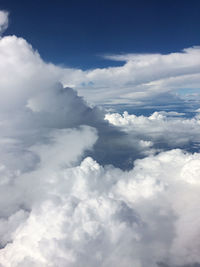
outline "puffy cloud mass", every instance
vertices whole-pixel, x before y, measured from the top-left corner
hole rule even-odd
[[[2,129],[1,133],[4,139],[2,141],[2,157],[3,161],[10,165],[15,165],[23,159],[28,161],[30,157],[36,157],[32,155],[34,154],[27,151],[29,147],[43,138],[46,141],[51,139],[49,133],[54,129],[63,129],[87,125],[97,129],[99,138],[95,145],[95,159],[102,163],[116,163],[117,166],[122,165],[123,158],[127,155],[133,155],[134,141],[131,145],[127,140],[126,135],[107,123],[104,119],[105,112],[96,107],[89,107],[85,101],[71,88],[64,88],[59,81],[62,74],[57,66],[45,63],[40,57],[24,39],[13,36],[6,36],[0,40],[0,71],[1,75],[0,84],[1,91],[0,104],[0,118]],[[11,160],[12,155],[9,150],[19,151],[26,152],[27,157],[23,157],[24,153],[20,154],[16,160]],[[22,164],[20,168],[24,169],[26,167]],[[93,151],[90,151],[90,155],[94,155]],[[12,73],[12,79],[10,79],[10,73]],[[30,167],[33,163],[30,159]],[[136,146],[137,154],[139,152]],[[115,150],[112,149],[115,145]]]
[[[199,116],[189,119],[183,118],[183,114],[160,112],[155,113],[148,117],[125,114],[106,114],[104,110],[90,106],[71,88],[62,86],[61,81],[68,78],[68,85],[85,78],[90,72],[62,68],[44,62],[39,55],[24,39],[12,35],[0,38],[0,247],[0,266],[5,267],[68,267],[96,266],[103,267],[114,266],[119,267],[198,266],[200,262],[199,252],[200,248],[199,204],[200,198],[200,154],[187,152],[181,149],[194,148],[198,151],[199,137]]]
[[[171,112],[165,112],[155,112],[148,117],[142,116],[137,116],[133,114],[129,115],[128,112],[124,112],[122,115],[118,113],[110,113],[106,114],[105,119],[109,121],[113,125],[117,126],[120,129],[128,134],[132,138],[138,141],[141,145],[152,148],[152,147],[161,149],[180,147],[192,151],[196,149],[198,151],[200,144],[200,117],[198,112],[196,116],[189,118],[185,118],[183,113]]]
[[[110,266],[157,266],[163,262],[170,266],[181,266],[200,262],[199,253],[200,246],[199,237],[199,214],[198,209],[200,194],[199,180],[200,170],[200,154],[185,154],[179,150],[174,150],[136,161],[134,169],[128,172],[112,167],[103,168],[91,158],[86,158],[79,166],[70,168],[63,167],[57,168],[41,157],[43,163],[36,170],[16,176],[14,182],[2,185],[1,199],[9,201],[10,212],[6,209],[6,214],[1,219],[0,227],[2,234],[0,260],[2,266]]]

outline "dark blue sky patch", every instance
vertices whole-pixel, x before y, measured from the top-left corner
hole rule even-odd
[[[143,0],[137,1],[123,0],[92,0],[73,0],[63,1],[65,0],[52,1],[42,0],[30,1],[0,0],[0,9],[5,9],[11,12],[10,25],[7,34],[15,34],[23,37],[36,48],[40,51],[41,56],[47,61],[68,66],[77,67],[85,69],[91,68],[122,65],[122,63],[109,61],[102,59],[99,55],[106,53],[152,53],[156,52],[163,53],[167,53],[175,51],[179,51],[184,48],[200,44],[200,38],[199,32],[200,24],[200,2],[196,0],[187,1],[171,0],[166,1],[152,0]]]

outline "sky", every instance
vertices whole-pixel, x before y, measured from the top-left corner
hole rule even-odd
[[[199,1],[76,1],[0,1],[0,267],[134,267],[200,267],[200,261],[200,106],[200,51],[198,30],[199,26]]]
[[[25,38],[33,47],[39,51],[43,59],[57,64],[84,69],[121,65],[121,63],[103,60],[102,55],[107,54],[134,53],[165,53],[176,52],[188,47],[199,45],[200,41],[199,33],[200,21],[199,14],[200,4],[198,0],[166,0],[162,1],[158,0],[135,0],[92,0],[66,0],[51,1],[45,0],[28,1],[24,0],[15,1],[11,0],[0,0],[0,8],[8,10],[11,14],[10,24],[6,34],[13,34]]]
[[[89,104],[105,106],[121,112],[125,104],[130,112],[136,112],[140,109],[146,109],[148,116],[153,111],[173,108],[177,111],[189,110],[192,102],[198,109],[199,93],[199,74],[200,64],[199,33],[200,21],[199,14],[200,6],[199,1],[159,1],[155,0],[149,1],[88,1],[60,1],[55,2],[51,1],[7,1],[0,0],[0,9],[9,11],[9,26],[5,34],[24,38],[33,48],[39,52],[41,58],[45,61],[56,65],[60,70],[59,81],[65,86],[76,88],[78,94],[86,99]]]

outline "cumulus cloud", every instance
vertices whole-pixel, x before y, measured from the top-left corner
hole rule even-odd
[[[24,39],[13,36],[7,36],[0,39],[0,189],[0,266],[5,267],[52,267],[113,266],[120,267],[193,266],[200,263],[199,221],[200,181],[200,153],[189,154],[179,149],[160,152],[167,148],[183,147],[192,142],[196,144],[199,142],[199,115],[191,119],[182,118],[183,114],[162,112],[153,114],[149,117],[129,115],[107,114],[102,109],[90,106],[71,88],[62,86],[61,81],[66,78],[69,84],[78,84],[92,77],[92,71],[84,72],[80,70],[64,69],[44,62],[39,55]],[[116,69],[112,68],[108,71],[114,74],[105,83],[106,87],[114,78]],[[122,170],[124,162],[129,162],[129,170]],[[189,59],[188,69],[194,65]]]
[[[61,76],[60,69],[52,64],[45,63],[40,57],[24,39],[13,36],[6,36],[0,40],[0,71],[1,75],[0,84],[1,91],[0,106],[0,121],[2,129],[1,134],[2,137],[1,142],[3,163],[11,165],[19,165],[21,161],[29,161],[33,166],[33,156],[35,164],[37,163],[37,157],[27,149],[36,142],[40,142],[41,138],[46,139],[50,138],[48,134],[54,129],[62,129],[76,127],[83,125],[87,125],[97,128],[98,132],[99,138],[95,147],[96,157],[101,162],[105,162],[107,157],[104,152],[105,147],[107,150],[107,154],[114,154],[110,140],[114,143],[116,147],[122,144],[129,149],[129,145],[126,140],[124,134],[110,126],[104,120],[104,112],[96,107],[89,107],[85,101],[71,88],[63,88],[59,81]],[[16,160],[11,160],[10,150],[14,151],[17,155],[19,150],[24,152],[19,154]],[[113,163],[112,157],[110,155],[110,163]],[[20,169],[24,169],[26,165],[22,165]],[[12,73],[12,79],[10,79],[10,73]],[[26,157],[23,156],[26,150]]]
[[[8,25],[8,15],[9,15],[7,11],[4,11],[0,10],[0,35],[7,29]]]
[[[6,229],[7,233],[2,242],[3,247],[0,252],[0,261],[3,266],[80,266],[85,265],[94,266],[155,266],[162,261],[170,266],[178,266],[200,262],[199,253],[199,215],[198,211],[199,193],[200,158],[199,154],[185,154],[179,150],[174,150],[136,161],[134,169],[127,172],[112,167],[104,168],[90,158],[86,158],[79,166],[70,168],[60,168],[55,171],[46,162],[34,172],[22,175],[15,183],[15,187],[21,192],[21,208],[25,206],[1,221],[1,232]],[[28,182],[31,189],[26,193]]]
[[[200,144],[200,138],[199,134],[200,130],[200,119],[199,114],[191,118],[185,118],[183,113],[171,112],[165,112],[155,112],[148,117],[142,116],[137,116],[133,114],[129,115],[128,112],[124,112],[122,115],[118,113],[110,113],[106,114],[105,119],[109,121],[113,125],[117,126],[123,131],[136,140],[150,146],[150,147],[167,149],[180,147],[181,148],[187,149],[190,151],[199,150]]]

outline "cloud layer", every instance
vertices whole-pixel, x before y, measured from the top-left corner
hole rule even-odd
[[[109,121],[113,125],[117,126],[120,129],[128,134],[130,138],[134,138],[134,140],[138,140],[139,143],[145,147],[150,148],[167,149],[180,147],[186,149],[190,151],[198,151],[200,146],[200,117],[198,112],[195,117],[189,118],[185,118],[183,113],[171,112],[155,112],[148,117],[142,116],[137,116],[133,114],[129,116],[128,112],[124,112],[121,116],[119,113],[110,113],[106,114],[105,119]]]
[[[194,148],[199,151],[199,116],[187,119],[176,113],[157,112],[148,117],[125,114],[105,114],[105,110],[90,106],[71,88],[62,86],[61,82],[74,85],[85,92],[84,82],[95,89],[91,96],[95,102],[101,102],[100,96],[93,97],[103,84],[107,89],[102,89],[102,100],[114,95],[111,87],[115,85],[120,97],[123,87],[129,79],[131,83],[130,89],[135,82],[149,81],[157,72],[149,74],[150,68],[163,64],[163,68],[154,79],[166,79],[165,70],[167,64],[170,71],[176,57],[177,65],[173,73],[177,78],[197,72],[199,49],[195,48],[176,55],[163,57],[158,55],[144,58],[139,55],[138,62],[133,55],[123,67],[89,71],[65,69],[44,62],[39,55],[24,39],[12,35],[0,38],[0,235],[0,266],[5,267],[70,267],[95,266],[104,267],[113,266],[120,267],[193,266],[200,261],[199,219],[200,183],[200,153],[187,153],[178,148]],[[142,71],[141,76],[130,79],[136,69]],[[151,90],[147,89],[144,93],[152,97]],[[180,62],[187,62],[182,72]],[[145,69],[144,60],[152,63]],[[158,91],[153,90],[154,95],[158,95]],[[112,86],[112,80],[117,81]],[[6,25],[5,21],[0,25]]]
[[[80,94],[84,96],[89,100],[94,103],[111,105],[118,104],[150,105],[155,104],[155,96],[157,100],[157,104],[167,104],[166,101],[173,103],[181,100],[180,97],[194,94],[199,97],[200,67],[200,47],[191,47],[180,52],[163,55],[161,54],[134,54],[110,56],[106,56],[107,59],[121,61],[125,61],[121,67],[112,67],[101,69],[96,69],[83,72],[75,76],[69,82],[64,75],[63,82],[67,84],[70,82],[78,89]]]
[[[12,62],[11,66],[13,74],[17,73],[16,82],[18,85],[18,79],[23,77],[24,81],[29,81],[30,75],[36,75],[36,73],[42,71],[43,75],[43,79],[47,80],[47,76],[50,72],[49,81],[43,85],[47,87],[52,81],[62,83],[64,87],[69,87],[76,88],[79,95],[84,97],[88,101],[93,104],[98,104],[112,106],[121,104],[126,105],[144,106],[145,105],[164,105],[181,103],[183,105],[185,99],[199,100],[200,64],[200,49],[198,46],[185,49],[183,51],[169,54],[140,54],[110,55],[104,56],[108,59],[113,60],[122,61],[122,66],[118,67],[111,67],[99,69],[85,70],[60,67],[50,64],[45,64],[40,58],[36,51],[28,52],[33,48],[21,38],[17,38],[14,36],[6,36],[1,41],[1,49],[7,48],[7,54],[1,55],[1,57],[11,57],[16,56],[15,62]],[[4,31],[8,25],[8,12],[0,12],[0,32]],[[31,85],[40,88],[39,80],[33,79]],[[20,64],[25,66],[18,77],[17,68]],[[6,68],[1,72],[7,76],[7,70]],[[155,97],[157,101],[154,101]]]

